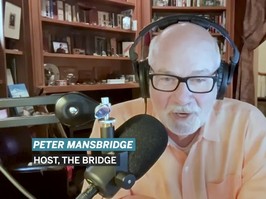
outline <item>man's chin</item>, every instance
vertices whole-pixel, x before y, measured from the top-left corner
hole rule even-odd
[[[169,129],[175,134],[179,136],[187,136],[192,134],[196,132],[202,125],[200,121],[199,120],[195,120],[192,122],[187,122],[185,123],[181,121],[176,122],[171,126],[174,127]]]
[[[179,128],[175,130],[174,133],[175,134],[178,136],[188,136],[195,133],[199,128],[192,129],[190,128]]]

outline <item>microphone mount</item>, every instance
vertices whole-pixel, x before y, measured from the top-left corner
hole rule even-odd
[[[87,168],[84,176],[87,180],[90,185],[87,191],[85,191],[86,195],[86,199],[88,197],[87,193],[94,192],[96,187],[99,193],[105,197],[111,197],[115,195],[115,194],[120,188],[129,189],[135,184],[136,178],[133,174],[129,173],[128,165],[129,159],[129,155],[128,151],[116,153],[112,151],[100,152],[103,154],[116,155],[118,159],[120,164],[116,166],[92,166]],[[111,105],[108,97],[103,97],[100,104],[95,108],[95,118],[99,120],[100,126],[101,138],[114,138],[114,128],[115,118],[110,117]]]
[[[109,98],[107,97],[103,97],[102,99],[101,97],[101,102],[95,109],[95,118],[100,122],[101,138],[114,138],[114,128],[113,124],[115,123],[115,119],[108,116],[111,110],[111,105],[109,102]]]

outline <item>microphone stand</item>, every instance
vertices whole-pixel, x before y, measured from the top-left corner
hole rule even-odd
[[[20,191],[23,195],[29,199],[36,199],[33,195],[26,190],[14,177],[6,170],[2,164],[2,160],[0,158],[0,170],[5,177]]]
[[[98,192],[98,190],[96,186],[92,184],[89,184],[89,186],[85,191],[78,195],[79,196],[75,199],[90,199],[94,197]]]
[[[135,176],[129,173],[128,172],[128,152],[127,151],[116,154],[118,159],[120,160],[120,165],[116,166],[91,166],[86,169],[84,176],[89,185],[89,186],[84,192],[79,195],[76,199],[90,199],[98,193],[99,193],[104,197],[112,197],[117,193],[120,188],[130,189],[134,184],[136,180]],[[101,138],[114,138],[114,128],[113,123],[115,122],[115,118],[109,118],[110,108],[109,98],[101,98],[102,103],[95,108],[95,118],[98,119],[101,124],[100,130]],[[110,154],[114,155],[115,153],[111,151],[101,152],[101,154]]]

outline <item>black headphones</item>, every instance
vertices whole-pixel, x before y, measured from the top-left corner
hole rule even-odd
[[[210,29],[211,28],[219,32],[229,43],[233,50],[233,54],[230,58],[230,63],[228,63],[223,60],[221,62],[218,72],[217,84],[218,88],[217,99],[223,99],[227,87],[232,81],[233,77],[236,66],[239,60],[239,52],[236,46],[230,37],[226,29],[219,25],[203,17],[192,15],[171,15],[160,19],[148,25],[141,30],[138,37],[136,39],[129,50],[129,55],[133,65],[136,79],[139,83],[140,87],[141,96],[145,99],[149,97],[149,76],[148,78],[150,67],[147,59],[142,60],[138,62],[138,55],[135,50],[136,46],[147,33],[151,32],[154,28],[158,28],[162,30],[171,25],[175,24],[179,22],[189,22],[200,26],[206,29]]]

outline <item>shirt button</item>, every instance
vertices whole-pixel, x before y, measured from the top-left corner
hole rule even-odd
[[[185,166],[185,170],[184,168],[185,172],[187,172],[189,171],[189,166]]]

